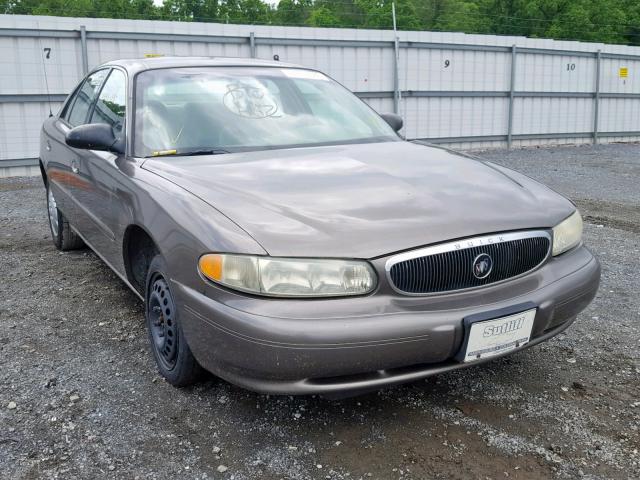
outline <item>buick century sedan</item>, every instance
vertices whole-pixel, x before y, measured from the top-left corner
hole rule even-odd
[[[222,58],[165,58],[114,61],[89,72],[57,113],[45,121],[41,136],[40,161],[53,243],[62,251],[88,246],[143,300],[151,349],[160,373],[174,386],[195,383],[205,370],[242,387],[266,393],[342,395],[364,392],[482,363],[529,347],[561,333],[592,300],[599,286],[600,264],[582,243],[582,217],[572,202],[530,178],[496,164],[401,138],[402,118],[392,114],[379,115],[349,91],[319,71],[279,62]]]

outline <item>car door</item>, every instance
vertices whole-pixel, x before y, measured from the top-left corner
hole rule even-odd
[[[126,168],[127,160],[125,154],[90,150],[82,150],[79,173],[82,178],[89,182],[91,194],[82,202],[93,225],[88,227],[86,241],[114,267],[118,269],[121,258],[121,245],[116,239],[122,237],[121,228],[121,215],[125,207],[119,194],[120,186],[128,182],[128,173],[132,170]],[[124,145],[126,137],[126,106],[127,78],[124,71],[114,67],[110,72],[92,106],[88,123],[101,123],[110,125],[117,140]]]
[[[65,137],[68,131],[77,126],[87,123],[92,105],[110,69],[101,69],[89,75],[76,91],[63,110],[53,123],[47,138],[45,147],[49,154],[48,171],[49,178],[53,186],[58,190],[54,192],[59,207],[72,225],[83,237],[86,230],[87,219],[84,211],[83,204],[90,193],[90,185],[86,178],[81,177],[79,169],[81,151],[68,146],[65,141]]]

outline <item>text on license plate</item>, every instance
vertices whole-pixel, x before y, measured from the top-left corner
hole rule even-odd
[[[511,315],[494,319],[472,323],[470,327],[466,351],[463,361],[468,362],[501,354],[517,348],[529,342],[536,313],[536,308]]]

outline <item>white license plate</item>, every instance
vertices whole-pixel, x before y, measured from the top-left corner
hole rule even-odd
[[[469,336],[463,361],[468,362],[498,355],[515,349],[529,342],[536,313],[536,309],[532,309],[523,312],[490,320],[478,321],[470,324]]]

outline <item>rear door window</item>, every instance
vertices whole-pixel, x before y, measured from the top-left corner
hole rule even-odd
[[[85,81],[82,86],[77,92],[71,101],[72,105],[66,116],[67,122],[73,127],[86,123],[88,114],[92,103],[110,69],[102,69],[90,75]]]

